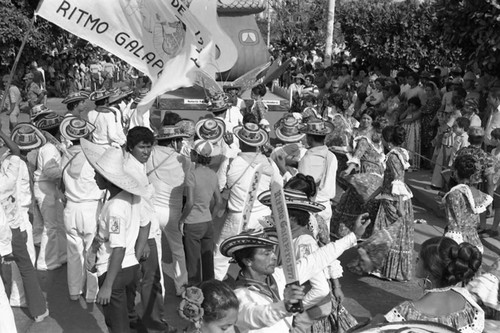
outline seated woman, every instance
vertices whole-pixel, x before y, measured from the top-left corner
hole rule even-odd
[[[406,301],[397,306],[384,316],[388,322],[394,322],[414,320],[437,322],[454,328],[463,333],[478,333],[483,331],[484,325],[484,313],[468,291],[462,287],[473,278],[481,265],[482,257],[478,249],[474,246],[468,243],[457,244],[454,240],[446,237],[436,237],[426,240],[422,245],[416,265],[416,277],[424,279],[425,296],[415,301]]]
[[[191,324],[184,332],[192,333],[196,332],[201,333],[224,332],[235,325],[238,317],[239,302],[234,292],[226,283],[216,280],[203,281],[198,287],[188,287],[182,296],[183,299],[179,306],[179,314],[181,318],[188,320]]]

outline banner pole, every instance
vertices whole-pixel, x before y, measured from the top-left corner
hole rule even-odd
[[[18,52],[14,63],[12,67],[10,72],[8,81],[5,87],[5,91],[0,104],[0,111],[3,110],[7,96],[8,96],[11,83],[19,61],[24,48],[27,41],[31,34],[32,29],[33,29],[36,17],[35,13],[31,20],[30,25],[23,39],[22,43]]]

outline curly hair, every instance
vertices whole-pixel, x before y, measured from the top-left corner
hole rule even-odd
[[[317,189],[315,181],[313,177],[309,175],[305,175],[301,173],[299,173],[292,178],[285,184],[284,189],[291,189],[301,191],[305,193],[308,197],[310,199],[316,195]]]
[[[204,311],[203,322],[208,323],[221,319],[225,317],[228,310],[232,309],[239,310],[239,301],[234,292],[225,282],[214,280],[209,280],[201,283],[199,286],[203,293],[203,298],[202,307]]]
[[[457,172],[457,176],[461,179],[469,179],[477,170],[476,159],[471,155],[461,155],[457,157],[456,158],[454,162],[454,168]]]
[[[481,253],[477,247],[469,243],[464,242],[459,245],[453,239],[446,237],[434,237],[427,240],[422,244],[420,252],[420,257],[423,261],[423,265],[425,269],[435,280],[439,282],[439,287],[446,287],[455,285],[459,283],[465,284],[471,280],[480,268],[482,261],[482,257]]]
[[[401,146],[404,142],[405,141],[406,133],[405,129],[401,126],[397,125],[393,126],[389,126],[385,127],[382,131],[382,135],[385,141],[393,144],[397,146]]]

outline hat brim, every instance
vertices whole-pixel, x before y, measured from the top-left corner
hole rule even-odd
[[[160,134],[157,135],[156,138],[157,141],[165,140],[179,138],[188,138],[189,136],[188,134],[184,133],[178,133],[180,134],[175,134],[168,136],[163,135],[163,136]]]
[[[68,98],[68,97],[62,100],[61,103],[66,104],[68,104],[79,101],[83,101],[87,99],[89,97],[81,96],[76,96],[78,97],[74,97]]]
[[[14,138],[17,134],[22,126],[27,126],[33,129],[35,133],[36,141],[28,144],[24,144],[19,142],[15,142],[21,151],[22,150],[31,150],[39,148],[44,145],[47,141],[47,140],[43,134],[38,128],[31,124],[27,123],[20,123],[14,127],[11,134],[11,138],[14,142]]]
[[[50,125],[43,126],[39,126],[35,125],[39,130],[46,130],[56,128],[60,126],[60,125],[62,121],[60,116],[58,122],[55,123]],[[36,122],[40,121],[42,119],[35,119]]]
[[[233,131],[234,135],[241,141],[250,146],[257,147],[263,146],[264,144],[268,142],[269,138],[268,133],[263,129],[259,127],[259,133],[261,133],[261,138],[257,141],[251,141],[246,138],[242,137],[239,132],[243,129],[243,126],[238,126],[233,129]]]
[[[62,136],[66,139],[70,141],[78,140],[82,138],[84,138],[91,134],[95,129],[95,126],[88,122],[86,122],[87,134],[82,136],[76,136],[68,132],[67,130],[72,119],[76,119],[79,117],[64,117],[60,125],[60,132]]]
[[[112,93],[108,93],[104,95],[99,97],[95,97],[96,95],[97,94],[92,95],[92,93],[89,98],[91,102],[92,101],[98,101],[103,99],[108,98],[112,95]]]
[[[226,105],[217,108],[211,107],[212,106],[207,107],[207,111],[212,112],[219,112],[227,110],[232,107],[232,104],[224,104]]]
[[[291,195],[285,191],[285,203],[288,209],[295,209],[309,212],[313,213],[317,213],[322,211],[326,208],[324,205],[308,200],[301,199],[295,198]],[[258,196],[258,200],[264,205],[271,207],[271,194],[270,190],[268,190],[263,192]]]
[[[240,250],[247,248],[258,248],[271,247],[275,246],[279,244],[277,240],[273,239],[249,235],[238,235],[229,238],[223,241],[220,246],[220,250],[221,254],[227,257],[232,257],[234,253]]]
[[[283,128],[279,127],[275,129],[275,134],[278,139],[284,142],[288,143],[292,143],[302,140],[305,135],[305,133],[300,133],[295,135],[289,136],[284,135],[281,131],[282,129]]]
[[[305,125],[300,128],[299,127],[299,131],[305,134],[312,135],[321,136],[325,136],[333,132],[334,130],[334,126],[331,122],[327,121],[326,120],[324,129],[321,131],[314,131],[308,128],[307,124],[303,124]]]
[[[80,139],[82,150],[88,161],[95,171],[96,171],[109,181],[122,190],[138,196],[143,196],[147,194],[147,190],[146,187],[142,186],[136,178],[126,172],[120,172],[121,170],[114,170],[111,172],[103,168],[104,166],[99,165],[99,160],[109,147],[106,145],[97,145],[85,139]]]
[[[198,137],[202,139],[210,142],[213,143],[219,142],[223,136],[225,132],[225,124],[223,120],[216,118],[207,118],[210,119],[215,120],[219,129],[219,132],[216,137],[210,138],[205,136],[204,134],[200,133],[200,130],[203,125],[205,121],[198,121],[195,126],[195,132]]]

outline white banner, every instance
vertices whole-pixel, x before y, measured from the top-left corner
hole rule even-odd
[[[182,0],[44,0],[40,4],[36,14],[68,31],[101,47],[130,64],[150,77],[154,83],[167,66],[168,62],[183,52],[188,45],[194,42],[196,46],[196,53],[191,61],[196,65],[199,60],[197,56],[209,43],[211,39],[211,34],[191,11]],[[204,5],[212,3],[216,6],[216,0],[193,0],[193,3],[200,2]]]

